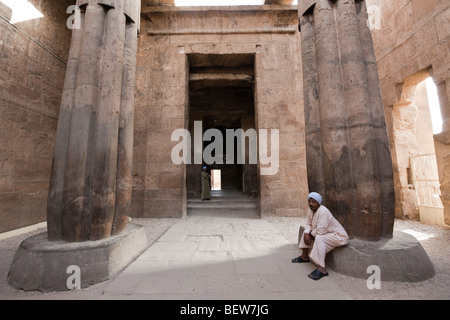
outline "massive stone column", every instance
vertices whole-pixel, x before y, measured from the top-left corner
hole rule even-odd
[[[366,25],[367,17],[364,1],[321,1],[304,1],[300,6],[301,22],[304,62],[303,66],[306,86],[305,91],[306,134],[308,154],[308,178],[311,191],[316,190],[324,194],[327,206],[333,211],[352,237],[373,240],[392,236],[394,215],[394,198],[392,176],[392,164],[389,150],[388,139],[374,52],[369,29]]]
[[[75,286],[69,277],[74,272],[75,285],[84,287],[107,280],[123,268],[147,248],[147,239],[144,227],[127,223],[132,191],[131,172],[133,143],[135,78],[137,43],[141,4],[140,0],[77,0],[82,15],[75,18],[78,28],[74,29],[72,39],[56,137],[54,158],[48,198],[48,232],[34,236],[22,242],[13,260],[8,277],[9,285],[26,290],[55,291],[70,290]]]
[[[131,173],[132,157],[134,88],[140,1],[110,0],[96,1],[80,0],[76,3],[81,9],[81,29],[74,29],[57,132],[53,167],[48,202],[48,234],[50,240],[82,241],[103,239],[121,232],[126,227],[127,211],[131,198]]]
[[[418,241],[405,234],[394,237],[393,226],[395,217],[394,206],[395,205],[392,162],[389,146],[387,129],[373,45],[368,23],[367,8],[364,0],[299,0],[299,11],[302,46],[304,84],[308,182],[310,191],[321,192],[324,196],[324,203],[344,226],[352,239],[346,247],[333,250],[327,257],[327,264],[338,272],[364,278],[370,265],[380,266],[382,280],[401,281],[421,281],[434,275],[434,270],[428,257]],[[352,265],[347,261],[356,261]]]

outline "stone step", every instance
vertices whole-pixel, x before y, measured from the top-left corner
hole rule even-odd
[[[210,200],[188,200],[187,207],[190,208],[248,208],[257,208],[258,206],[256,199],[249,198],[239,199],[217,199],[213,198]]]
[[[237,213],[256,214],[258,207],[258,199],[245,196],[241,195],[237,196],[223,196],[222,197],[216,196],[212,196],[210,200],[192,199],[188,199],[187,208],[189,214],[203,213],[208,212],[224,213],[228,212],[233,213]]]
[[[240,204],[257,203],[257,199],[253,198],[218,198],[212,197],[211,200],[192,199],[188,199],[188,206],[189,204],[198,205],[198,204],[205,205],[212,205],[210,204],[219,205],[224,205],[224,206],[232,204]]]
[[[252,203],[251,202],[247,203],[227,203],[229,204],[223,203],[204,203],[206,204],[200,203],[188,203],[187,208],[190,209],[257,209],[258,207],[256,203]]]
[[[230,216],[236,216],[234,217],[243,216],[258,216],[258,208],[256,207],[249,208],[237,207],[196,207],[190,208],[188,207],[187,211],[188,215],[211,215]]]

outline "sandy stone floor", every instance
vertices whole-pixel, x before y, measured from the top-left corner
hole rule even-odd
[[[420,242],[428,254],[436,270],[436,274],[432,279],[418,283],[405,283],[383,282],[379,290],[375,289],[371,290],[367,288],[366,279],[357,279],[336,273],[329,269],[330,276],[338,285],[354,299],[359,300],[371,300],[375,299],[388,300],[406,300],[410,299],[427,300],[446,300],[450,299],[450,241],[450,230],[441,227],[422,224],[420,222],[396,220],[395,229],[414,235]],[[76,292],[64,293],[53,293],[25,292],[11,288],[7,283],[7,276],[10,265],[17,248],[22,241],[32,235],[46,231],[42,229],[34,232],[0,241],[0,300],[29,299],[98,299],[108,282],[102,283]],[[306,221],[301,218],[277,218],[266,219],[289,241],[295,246],[298,238],[298,227]],[[178,219],[133,219],[133,222],[146,226],[148,239],[150,244],[158,240]]]

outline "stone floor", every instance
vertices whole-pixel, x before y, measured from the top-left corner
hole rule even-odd
[[[299,250],[285,239],[270,223],[253,214],[204,212],[191,215],[172,226],[160,239],[119,275],[104,289],[103,298],[124,298],[201,300],[205,299],[224,300],[232,300],[317,299],[350,299],[349,295],[345,292],[329,277],[316,282],[308,278],[307,274],[314,270],[314,266],[310,264],[302,265],[291,263],[291,259],[299,255]]]
[[[292,264],[291,259],[299,255],[300,251],[296,247],[299,226],[305,224],[305,219],[298,217],[285,217],[259,218],[252,203],[255,199],[239,199],[230,194],[213,194],[213,200],[203,202],[206,209],[202,209],[197,200],[188,201],[192,205],[188,216],[183,219],[133,219],[133,223],[145,225],[150,246],[144,253],[118,274],[109,280],[80,290],[47,293],[22,291],[11,288],[6,281],[9,267],[20,242],[37,233],[46,231],[42,229],[0,241],[0,300],[24,299],[29,300],[101,300],[106,299],[129,300],[141,299],[150,300],[217,300],[221,301],[238,300],[268,300],[375,299],[390,300],[395,299],[450,300],[450,260],[448,254],[450,247],[450,230],[413,221],[396,220],[395,229],[416,236],[429,255],[436,270],[436,276],[427,281],[416,283],[383,282],[380,290],[369,290],[364,279],[357,279],[329,270],[330,276],[316,282],[306,277],[315,267],[311,264]],[[222,211],[219,204],[234,205]]]

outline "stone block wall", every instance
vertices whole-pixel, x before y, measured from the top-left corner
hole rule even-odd
[[[260,176],[260,207],[262,215],[298,216],[306,213],[307,181],[305,155],[300,36],[298,30],[296,7],[241,7],[201,8],[144,7],[142,9],[141,33],[138,53],[135,130],[134,164],[133,215],[151,217],[182,217],[186,212],[186,169],[184,165],[174,165],[171,160],[171,150],[178,143],[170,141],[173,130],[189,127],[189,92],[188,83],[189,71],[188,54],[220,55],[225,54],[237,54],[254,55],[255,77],[255,129],[280,129],[280,167],[277,174],[270,176]]]
[[[0,233],[45,221],[48,189],[51,169],[55,135],[71,34],[70,30],[65,25],[69,16],[66,12],[67,7],[75,2],[66,0],[32,0],[30,1],[45,17],[15,24],[10,23],[11,10],[0,2],[0,222]]]
[[[450,3],[445,0],[404,0],[400,1],[380,0],[367,0],[367,5],[372,11],[370,15],[373,23],[372,32],[375,48],[383,98],[390,138],[391,148],[393,155],[396,189],[396,216],[402,219],[405,215],[402,209],[401,180],[407,176],[396,157],[396,146],[403,142],[396,141],[394,114],[399,112],[396,108],[404,106],[404,102],[410,104],[415,95],[407,92],[411,88],[415,89],[419,82],[416,78],[422,80],[431,75],[438,88],[442,114],[444,123],[443,133],[435,136],[435,144],[441,187],[442,198],[445,208],[446,221],[450,224],[450,124],[450,105],[448,101],[450,94],[450,81],[449,77],[450,59],[449,43],[450,39]]]

